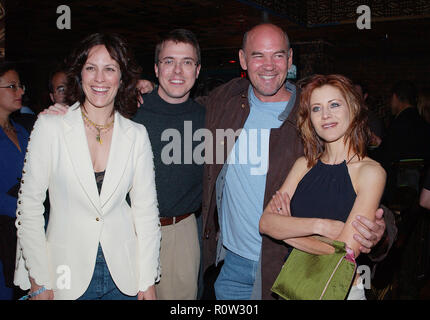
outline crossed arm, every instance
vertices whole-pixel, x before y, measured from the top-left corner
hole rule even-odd
[[[385,173],[383,169],[374,165],[365,165],[361,167],[356,186],[357,197],[348,218],[345,223],[333,220],[314,218],[297,218],[292,216],[289,207],[289,200],[293,196],[298,183],[308,170],[304,158],[299,158],[282,186],[266,207],[260,220],[260,232],[287,243],[301,250],[315,254],[328,254],[334,252],[332,247],[313,238],[312,235],[316,234],[344,242],[354,251],[356,258],[361,252],[369,253],[371,248],[382,238],[385,228],[382,209],[378,209],[379,201],[385,185]]]

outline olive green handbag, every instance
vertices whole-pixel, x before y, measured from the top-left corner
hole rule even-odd
[[[297,249],[293,249],[271,289],[275,293],[281,297],[288,300],[344,300],[349,292],[355,274],[356,266],[354,258],[347,254],[345,243],[322,237],[314,237],[319,240],[329,244],[335,248],[335,253],[326,255],[322,255],[310,254]]]

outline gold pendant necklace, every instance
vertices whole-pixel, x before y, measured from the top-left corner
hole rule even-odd
[[[97,130],[96,141],[100,144],[102,144],[101,133],[102,130],[104,130],[108,131],[112,126],[114,122],[114,118],[110,123],[104,125],[100,125],[95,123],[89,119],[82,109],[81,108],[81,113],[84,120],[87,124],[91,126],[95,129]]]

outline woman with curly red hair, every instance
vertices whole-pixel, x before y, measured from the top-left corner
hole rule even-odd
[[[366,148],[369,137],[366,109],[361,97],[355,89],[351,81],[342,75],[313,75],[302,86],[298,124],[304,144],[304,156],[297,160],[282,186],[264,211],[260,221],[260,232],[283,241],[296,248],[314,254],[329,254],[334,251],[331,246],[312,237],[316,234],[344,242],[356,259],[360,252],[360,244],[355,240],[353,222],[359,216],[363,216],[373,221],[384,189],[386,176],[385,172],[379,164],[366,156]],[[347,299],[365,299],[364,289],[356,285],[358,280],[358,274]]]

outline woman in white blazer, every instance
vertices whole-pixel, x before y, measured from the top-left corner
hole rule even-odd
[[[154,283],[159,280],[160,272],[159,264],[160,230],[155,185],[152,149],[145,127],[128,119],[136,109],[136,96],[135,85],[140,69],[135,63],[123,39],[114,35],[93,34],[81,42],[69,59],[67,92],[68,100],[78,101],[70,107],[69,112],[62,116],[40,115],[31,135],[25,160],[18,202],[16,223],[18,234],[16,266],[14,283],[24,289],[30,289],[31,299],[136,299],[156,299]],[[48,226],[44,230],[43,205],[46,189],[49,189],[50,211]]]

